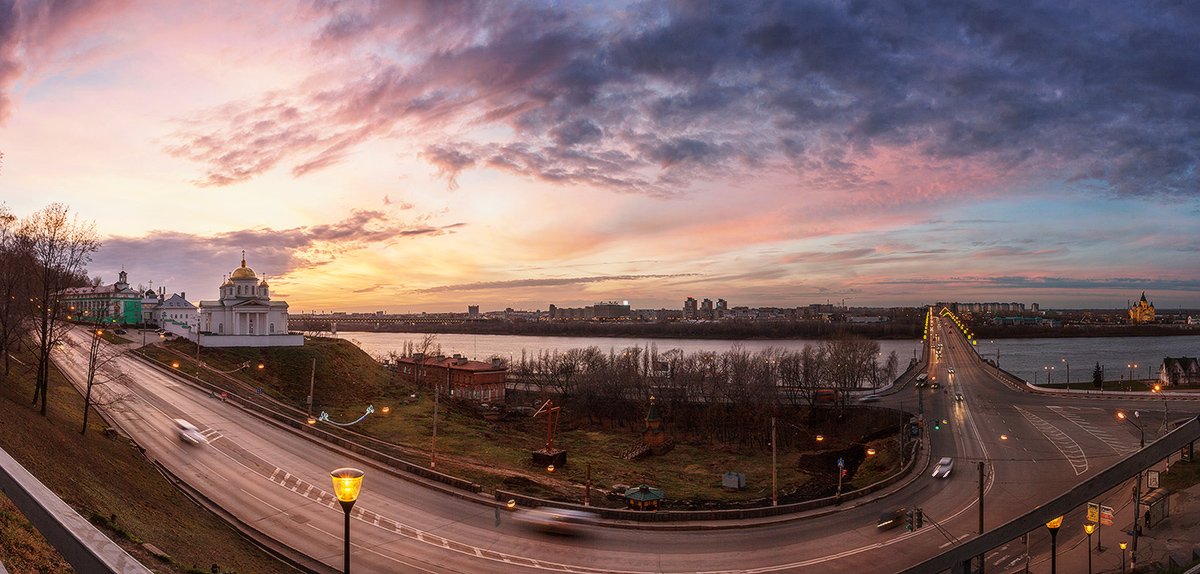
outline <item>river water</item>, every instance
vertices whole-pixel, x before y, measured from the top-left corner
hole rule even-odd
[[[999,361],[1000,367],[1032,383],[1065,382],[1068,370],[1072,382],[1090,383],[1095,364],[1100,363],[1108,381],[1125,377],[1154,378],[1164,357],[1197,356],[1200,352],[1200,335],[1168,337],[1119,337],[980,340],[975,349],[985,358]],[[648,339],[601,337],[552,337],[505,335],[436,334],[436,343],[447,356],[457,353],[476,360],[486,360],[495,355],[519,361],[523,351],[530,357],[543,351],[562,352],[574,348],[597,347],[605,352],[633,347],[656,346],[659,353],[676,348],[688,353],[703,352],[723,352],[739,345],[752,353],[771,347],[798,351],[806,344],[817,345],[821,342],[791,339],[777,340]],[[415,333],[343,332],[340,337],[355,341],[372,356],[382,357],[393,351],[400,353],[406,341],[420,342],[425,334]],[[881,364],[892,351],[897,352],[902,369],[920,352],[921,340],[880,340]]]

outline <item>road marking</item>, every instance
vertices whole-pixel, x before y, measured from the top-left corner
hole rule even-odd
[[[1020,413],[1040,432],[1047,437],[1050,441],[1064,456],[1072,466],[1077,476],[1088,470],[1087,458],[1082,449],[1075,441],[1052,424],[1029,412],[1019,407],[1014,407]]]
[[[939,546],[939,548],[944,548],[953,544],[954,544],[960,540],[967,538],[971,536],[971,534],[965,534],[958,537],[951,541],[945,543]]]
[[[1105,432],[1100,430],[1093,430],[1093,425],[1078,414],[1069,410],[1074,410],[1058,406],[1049,406],[1048,408],[1100,440],[1123,457],[1139,449],[1124,444],[1124,443],[1113,438]]]

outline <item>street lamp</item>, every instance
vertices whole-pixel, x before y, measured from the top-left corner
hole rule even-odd
[[[1069,392],[1070,388],[1069,364],[1064,357],[1062,361],[1066,366],[1066,388]]]
[[[1090,540],[1091,542],[1091,536],[1095,529],[1095,524],[1089,522],[1083,526],[1088,537],[1088,574],[1092,574],[1092,556]]]
[[[1134,507],[1133,542],[1132,552],[1136,555],[1139,527],[1138,521],[1140,516],[1140,496],[1141,470],[1139,469],[1134,491]],[[1142,426],[1130,419],[1122,412],[1118,412],[1117,415],[1120,419],[1126,420],[1138,428],[1140,435],[1140,448],[1144,448],[1144,430]],[[1140,417],[1138,411],[1134,411],[1134,418]]]
[[[344,567],[343,574],[349,574],[350,570],[350,513],[359,493],[364,475],[363,471],[352,468],[342,468],[330,472],[336,496],[345,513],[344,558]]]
[[[1063,519],[1062,515],[1046,523],[1046,526],[1050,533],[1052,541],[1051,568],[1051,574],[1056,574],[1056,536],[1058,531],[1061,526]]]
[[[1127,547],[1127,543],[1123,541],[1118,544],[1122,552],[1122,556],[1121,560],[1122,566],[1122,573],[1126,572],[1125,571],[1125,551]]]
[[[1164,416],[1163,423],[1162,427],[1164,432],[1168,429],[1167,425],[1169,418],[1169,408],[1168,403],[1165,396],[1162,392],[1162,388],[1160,384],[1155,384],[1152,392],[1159,394],[1163,401],[1164,407]]]

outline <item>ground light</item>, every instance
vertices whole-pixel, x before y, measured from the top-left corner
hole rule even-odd
[[[341,468],[331,472],[331,476],[335,494],[345,513],[344,556],[344,567],[343,574],[349,574],[350,570],[350,516],[351,510],[359,494],[364,474],[361,470],[350,468]]]

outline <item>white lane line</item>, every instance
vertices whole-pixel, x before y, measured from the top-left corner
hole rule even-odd
[[[1015,407],[1037,430],[1047,437],[1050,441],[1064,456],[1072,466],[1077,476],[1088,470],[1088,463],[1087,458],[1082,449],[1075,441],[1052,424],[1029,412],[1019,407]]]
[[[945,548],[953,544],[954,544],[958,541],[971,536],[971,534],[965,534],[958,537],[951,541],[945,543],[939,546],[939,548]]]

